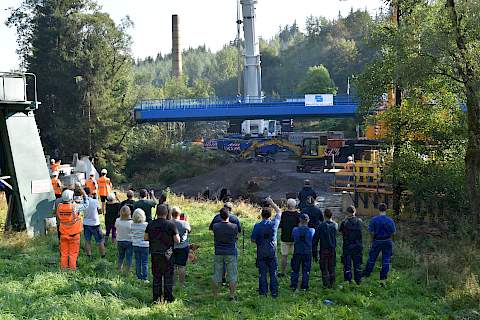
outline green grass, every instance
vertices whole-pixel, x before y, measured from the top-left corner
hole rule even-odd
[[[59,272],[56,234],[29,241],[23,234],[0,240],[0,319],[194,319],[419,319],[450,319],[451,310],[444,298],[418,284],[412,267],[402,263],[402,268],[397,268],[394,263],[387,289],[378,288],[378,270],[360,286],[349,286],[342,282],[341,264],[337,261],[337,284],[333,290],[322,290],[318,264],[313,266],[310,283],[311,290],[307,293],[293,293],[288,290],[289,278],[280,279],[280,295],[278,299],[260,298],[256,291],[258,274],[255,265],[255,246],[247,241],[256,218],[256,211],[243,204],[240,209],[240,216],[246,229],[245,254],[241,254],[241,243],[240,239],[238,302],[227,302],[227,291],[224,287],[217,301],[213,299],[210,288],[212,268],[213,240],[207,226],[219,205],[212,203],[195,203],[179,198],[172,198],[171,204],[180,205],[189,215],[193,230],[189,241],[201,245],[198,251],[198,263],[188,265],[187,285],[183,291],[175,290],[176,302],[166,305],[151,305],[151,287],[135,280],[134,273],[127,275],[118,274],[116,270],[116,248],[109,244],[106,260],[101,260],[94,250],[95,259],[89,262],[82,253],[79,259],[79,270],[75,272]],[[335,304],[328,306],[323,304],[324,299],[331,299]]]

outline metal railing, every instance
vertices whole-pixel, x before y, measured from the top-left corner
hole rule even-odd
[[[160,110],[183,109],[229,108],[236,108],[248,105],[249,106],[268,106],[295,105],[304,104],[305,99],[304,96],[291,96],[289,97],[263,97],[258,99],[257,101],[242,97],[215,97],[195,99],[157,99],[143,100],[138,103],[135,108],[137,110]],[[334,105],[339,105],[358,104],[358,97],[345,94],[341,94],[334,96]]]

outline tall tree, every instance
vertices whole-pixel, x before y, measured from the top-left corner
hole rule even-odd
[[[96,157],[102,166],[118,164],[125,156],[118,143],[124,130],[125,123],[130,117],[128,113],[133,98],[130,94],[132,60],[130,54],[130,39],[125,30],[132,25],[127,18],[120,25],[116,25],[108,15],[99,11],[99,7],[91,0],[24,0],[20,7],[13,10],[6,24],[17,28],[19,50],[25,69],[36,74],[38,78],[38,92],[42,106],[38,112],[39,127],[46,150],[55,157],[69,157],[75,152]]]

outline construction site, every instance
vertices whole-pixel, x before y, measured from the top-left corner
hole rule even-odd
[[[208,13],[198,11],[199,20],[192,21],[188,12],[199,4],[180,5],[177,13],[164,4],[151,4],[160,14],[149,22],[149,42],[159,41],[154,31],[160,22],[167,33],[168,51],[143,58],[131,54],[140,32],[127,33],[135,25],[128,15],[116,22],[102,8],[103,0],[58,3],[52,0],[20,0],[4,24],[17,30],[18,71],[0,72],[0,226],[3,230],[0,248],[0,318],[11,319],[272,319],[478,319],[480,295],[478,248],[480,217],[479,85],[478,48],[479,31],[475,24],[479,6],[466,1],[380,1],[376,12],[360,8],[350,0],[330,0],[320,4],[299,0],[299,7],[340,9],[337,16],[308,16],[304,24],[282,25],[272,39],[260,34],[261,22],[282,7],[264,9],[264,0],[230,0],[236,19],[230,22],[230,40],[217,50],[185,41],[194,29],[196,38],[212,39],[222,26],[202,20]],[[118,8],[128,5],[119,0]]]

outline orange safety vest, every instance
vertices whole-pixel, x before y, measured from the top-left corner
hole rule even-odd
[[[61,235],[74,235],[78,234],[82,232],[83,225],[82,220],[78,212],[74,212],[75,204],[71,203],[62,203],[58,205],[56,213],[59,221],[59,230]]]
[[[86,182],[86,188],[87,186],[90,190],[92,194],[96,194],[97,192],[97,185],[94,179],[90,179],[90,177]]]
[[[111,192],[112,185],[109,178],[105,177],[106,176],[102,176],[98,179],[97,184],[98,182],[98,192],[99,196],[107,197]]]
[[[62,192],[58,178],[55,177],[51,179],[52,186],[54,191],[55,195],[61,195],[62,193]]]

